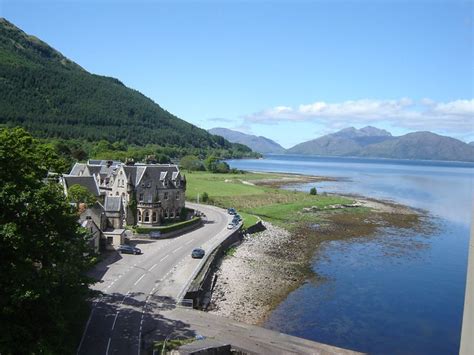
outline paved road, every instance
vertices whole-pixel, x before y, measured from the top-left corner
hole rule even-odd
[[[176,300],[182,298],[187,285],[203,261],[191,258],[190,254],[193,248],[202,247],[206,252],[212,249],[231,233],[226,227],[232,218],[224,210],[209,206],[191,205],[192,208],[196,208],[205,213],[207,220],[201,228],[176,238],[160,240],[131,240],[144,251],[142,255],[117,254],[98,265],[94,274],[100,281],[93,286],[93,289],[103,292],[103,297],[96,299],[77,354],[140,354],[142,345],[151,337],[164,336],[172,332],[178,332],[182,328],[180,322],[164,319],[159,312],[175,307]]]

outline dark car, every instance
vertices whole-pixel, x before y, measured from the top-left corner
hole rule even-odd
[[[117,250],[122,253],[129,254],[133,254],[138,255],[136,254],[141,254],[141,250],[138,248],[133,246],[127,245],[120,245],[118,249]]]
[[[242,221],[242,217],[238,214],[236,214],[235,216],[234,214],[233,221],[234,223],[238,223],[238,222]]]
[[[191,253],[192,258],[196,258],[200,259],[204,257],[205,253],[205,251],[203,249],[199,248],[195,248],[194,250],[193,248],[192,255]]]
[[[235,215],[237,213],[235,209],[233,208],[228,208],[227,210],[228,214],[233,215]]]

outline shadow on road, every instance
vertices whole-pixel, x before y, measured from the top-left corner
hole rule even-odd
[[[122,354],[135,353],[140,345],[142,351],[151,353],[154,342],[163,340],[169,336],[173,339],[195,338],[195,332],[190,329],[189,324],[184,322],[166,318],[160,312],[172,310],[176,307],[175,300],[169,297],[145,294],[140,292],[127,294],[117,293],[103,295],[97,302],[92,314],[91,320],[78,354],[102,353],[106,351],[110,337],[110,352]]]
[[[88,276],[96,280],[96,281],[100,281],[104,275],[108,270],[109,266],[110,265],[122,259],[122,257],[120,253],[116,251],[108,251],[103,254],[104,255],[104,259],[95,265],[92,269],[87,272],[87,276]]]

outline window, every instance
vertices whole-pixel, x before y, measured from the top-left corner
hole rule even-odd
[[[168,192],[165,192],[164,195],[164,200],[168,200]]]
[[[156,211],[153,211],[152,216],[153,222],[157,222],[157,215]]]
[[[149,211],[147,210],[145,210],[144,215],[144,222],[150,222],[150,218]]]
[[[142,220],[142,214],[140,210],[138,210],[138,221],[141,222]]]
[[[117,196],[119,196],[119,192],[117,190],[116,195]]]
[[[107,237],[107,241],[105,242],[109,245],[112,245],[113,243],[113,237],[109,237],[111,236]]]
[[[176,193],[176,200],[179,200],[180,198],[180,194],[178,190]]]
[[[175,213],[173,210],[171,213],[171,218],[175,218]]]
[[[169,218],[169,209],[166,209],[165,214],[165,218]]]
[[[141,193],[139,195],[139,201],[142,202],[143,201],[144,195],[145,194]]]

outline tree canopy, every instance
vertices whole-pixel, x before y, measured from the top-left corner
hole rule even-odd
[[[84,203],[89,205],[92,204],[97,201],[96,197],[85,187],[81,185],[75,184],[68,188],[68,196],[70,200],[78,205],[81,203]]]
[[[86,299],[88,295],[88,279],[83,275],[89,263],[83,254],[88,251],[86,241],[77,220],[77,215],[70,207],[57,182],[47,180],[49,171],[57,171],[62,169],[62,161],[50,146],[41,144],[22,129],[11,129],[1,128],[0,133],[0,227],[0,291],[0,354],[69,353],[78,341],[76,334],[82,325],[83,315],[87,315]]]

